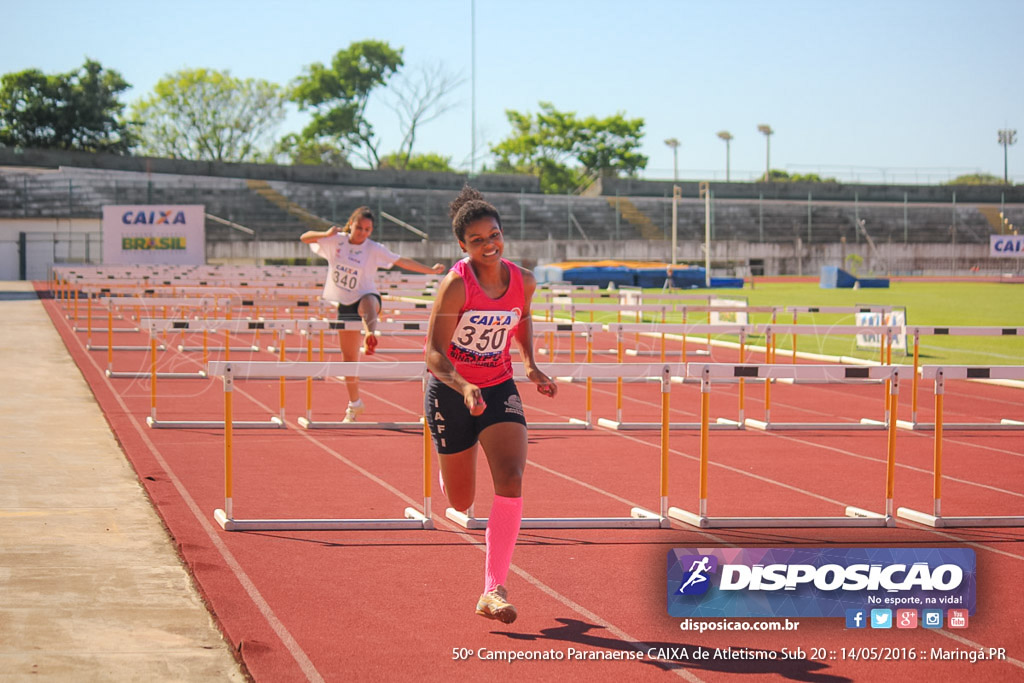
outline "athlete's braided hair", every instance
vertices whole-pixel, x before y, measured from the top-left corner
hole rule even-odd
[[[465,231],[470,224],[482,218],[489,217],[493,218],[501,230],[501,221],[499,213],[495,207],[484,199],[480,192],[466,184],[462,189],[460,193],[449,205],[449,211],[452,221],[452,229],[454,234],[459,241],[464,241]]]

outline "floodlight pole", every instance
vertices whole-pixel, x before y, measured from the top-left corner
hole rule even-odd
[[[724,130],[717,133],[717,136],[726,142],[726,182],[730,182],[730,143],[734,136],[728,131]]]
[[[673,182],[678,182],[678,173],[677,150],[681,143],[675,138],[669,138],[664,141],[665,144],[672,149],[673,155]]]
[[[700,196],[705,199],[705,286],[710,289],[710,237],[711,215],[711,193],[708,181],[700,182],[699,189]]]
[[[471,0],[471,165],[470,176],[475,176],[476,146],[476,89],[475,28],[475,0]]]
[[[758,131],[765,135],[766,139],[766,165],[765,182],[771,182],[770,169],[770,137],[774,132],[770,125],[766,124],[760,124],[758,127]]]
[[[671,253],[671,264],[673,267],[677,265],[677,242],[678,220],[678,203],[681,196],[681,187],[675,184],[673,187],[672,212],[672,230]]]
[[[1016,130],[1006,129],[1000,129],[998,132],[998,141],[1004,150],[1004,184],[1008,184],[1008,160],[1007,147],[1016,143]]]

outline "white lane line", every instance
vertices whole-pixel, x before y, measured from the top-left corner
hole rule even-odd
[[[96,361],[86,350],[86,356],[111,393],[158,464],[167,475],[170,481],[225,562],[263,617],[296,662],[308,681],[315,683],[323,683],[324,679],[319,673],[308,656],[288,630],[277,617],[274,611],[237,560],[220,537],[187,489],[149,438],[147,433],[125,403]]]

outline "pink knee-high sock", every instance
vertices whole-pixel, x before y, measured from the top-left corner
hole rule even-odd
[[[522,519],[522,497],[506,497],[495,495],[486,531],[485,593],[491,591],[499,584],[505,584]]]

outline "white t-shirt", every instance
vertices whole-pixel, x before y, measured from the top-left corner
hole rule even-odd
[[[339,233],[333,236],[309,244],[312,252],[328,260],[328,272],[322,296],[325,300],[348,305],[357,303],[364,294],[378,293],[375,281],[377,268],[388,268],[401,257],[377,242],[368,239],[358,245],[350,245],[348,233]]]

